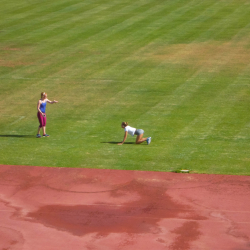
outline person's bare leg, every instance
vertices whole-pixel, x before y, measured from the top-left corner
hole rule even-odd
[[[42,127],[43,133],[44,136],[46,134],[46,130],[45,132],[46,129],[45,126]]]
[[[40,131],[41,127],[39,125],[37,134],[40,134]]]
[[[136,140],[136,144],[139,144],[145,141],[147,141],[147,138],[142,138],[143,136],[143,134],[141,134],[137,136]]]

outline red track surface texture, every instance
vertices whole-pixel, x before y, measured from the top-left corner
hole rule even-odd
[[[93,250],[128,250],[154,250],[187,250],[250,250],[250,176],[242,176],[200,175],[153,172],[109,170],[80,169],[33,167],[0,165],[0,250],[76,250],[80,249]]]

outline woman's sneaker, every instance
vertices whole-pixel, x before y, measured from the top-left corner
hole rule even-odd
[[[147,141],[148,146],[151,142],[151,137],[148,137],[147,140]]]
[[[49,135],[48,134],[44,134],[43,137],[49,137]]]
[[[41,135],[39,134],[36,135],[37,138],[41,138]]]

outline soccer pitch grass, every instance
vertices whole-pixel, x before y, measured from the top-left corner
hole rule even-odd
[[[157,0],[66,0],[43,1],[29,0],[20,2],[3,0],[1,4],[0,17],[0,118],[0,164],[69,167],[104,168],[162,171],[174,171],[182,169],[188,169],[195,173],[237,174],[250,175],[250,121],[249,114],[250,92],[250,0],[244,0],[178,0],[161,1]],[[42,91],[47,92],[50,100],[56,99],[60,103],[47,106],[47,131],[49,138],[35,139],[38,125],[36,105]],[[122,121],[128,121],[130,125],[145,130],[145,136],[152,136],[152,144],[134,145],[135,138],[128,137],[126,145],[118,146],[115,142],[122,141],[124,133],[120,126]]]

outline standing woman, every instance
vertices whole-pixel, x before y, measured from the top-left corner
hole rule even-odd
[[[47,99],[47,93],[43,92],[41,94],[41,99],[38,101],[37,108],[38,111],[37,116],[40,124],[38,128],[37,136],[35,137],[40,138],[41,138],[40,131],[41,127],[43,132],[43,137],[47,137],[50,135],[46,134],[46,106],[47,102],[51,104],[59,102],[55,100],[53,101],[51,101]]]
[[[150,144],[151,140],[151,137],[145,138],[143,138],[144,130],[140,129],[137,129],[130,126],[129,127],[127,122],[122,122],[121,126],[125,131],[124,138],[122,142],[120,143],[118,143],[118,145],[122,145],[125,141],[127,137],[127,134],[130,134],[132,136],[137,135],[136,142],[136,144],[139,144],[145,141],[148,143],[146,144]]]

